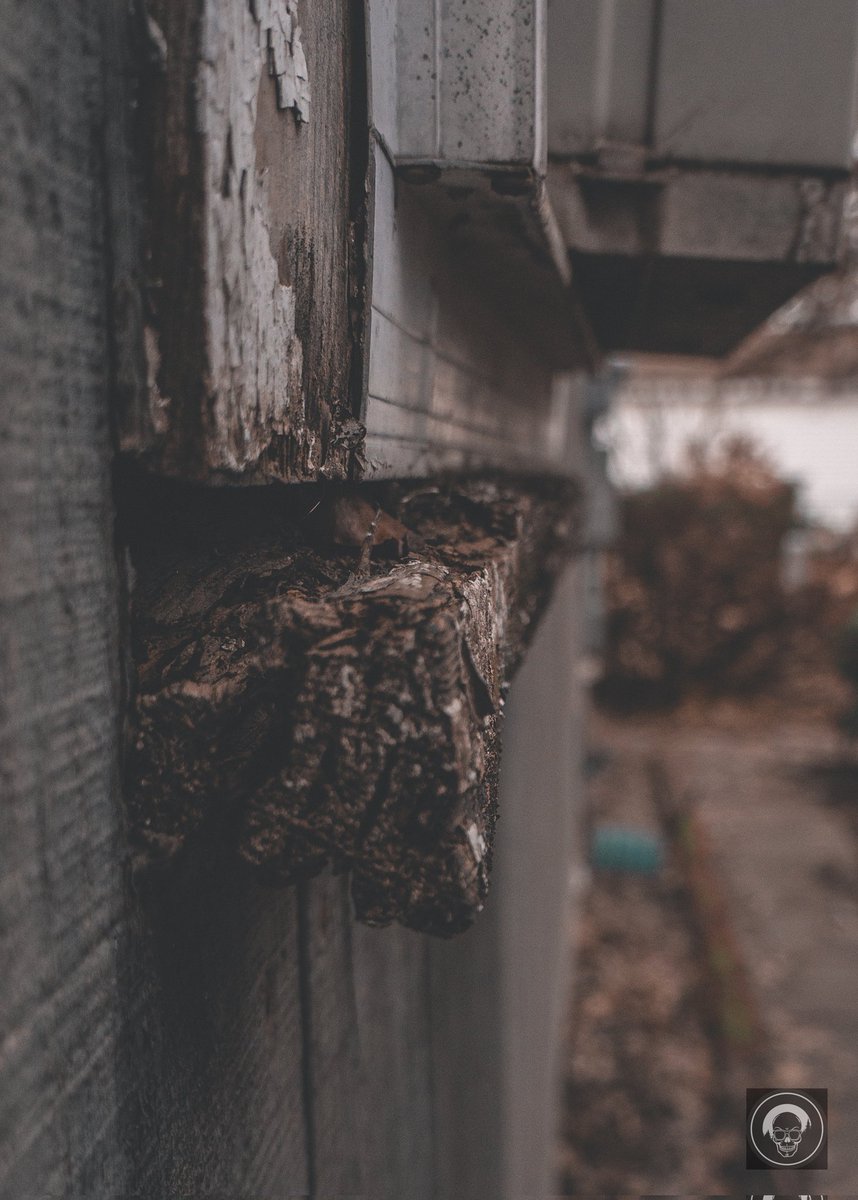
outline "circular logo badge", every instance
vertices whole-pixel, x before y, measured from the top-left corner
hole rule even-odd
[[[759,1102],[751,1113],[749,1124],[749,1135],[751,1143],[758,1156],[766,1162],[776,1167],[798,1167],[813,1159],[822,1145],[825,1134],[824,1118],[818,1106],[804,1093],[783,1091],[770,1094]]]

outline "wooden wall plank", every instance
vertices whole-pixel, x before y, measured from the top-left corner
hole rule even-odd
[[[0,1078],[0,1196],[121,1194],[125,1184],[123,1150],[117,1135],[114,1054],[117,1036],[114,939],[120,912],[116,794],[118,660],[116,575],[112,559],[106,395],[105,272],[98,144],[94,137],[102,111],[99,43],[90,5],[78,0],[43,0],[27,6],[0,6],[0,141],[4,157],[0,198],[0,610],[0,861]]]
[[[139,903],[121,941],[119,991],[125,1036],[120,1047],[119,1072],[124,1129],[135,1186],[169,1196],[302,1196],[309,1191],[309,1158],[304,1087],[304,1051],[297,907],[294,892],[262,887],[213,844],[192,853],[172,872],[138,879],[135,890]]]
[[[0,110],[5,167],[0,198],[0,527],[0,669],[4,702],[0,715],[0,950],[5,968],[0,973],[0,1197],[79,1196],[99,1200],[140,1193],[163,1196],[307,1193],[302,1069],[302,1037],[294,897],[262,889],[233,867],[215,873],[189,863],[173,879],[131,887],[119,791],[120,651],[119,593],[115,560],[108,410],[109,350],[102,130],[105,126],[100,31],[88,4],[37,0],[23,10],[0,9]],[[122,5],[107,24],[119,43],[131,34]]]
[[[374,1200],[438,1200],[435,1184],[432,1052],[432,1024],[428,970],[429,938],[397,928],[381,930],[356,925],[352,932],[352,956],[364,1090],[364,1174]]]
[[[307,1090],[310,1115],[310,1180],[313,1196],[358,1196],[364,1193],[364,1121],[369,1116],[364,1107],[351,948],[352,920],[347,877],[326,875],[298,886],[301,923],[303,986],[305,998],[305,1033],[308,1062]]]

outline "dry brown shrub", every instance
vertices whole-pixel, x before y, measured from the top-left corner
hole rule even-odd
[[[777,669],[786,639],[786,599],[781,579],[780,550],[783,537],[796,522],[794,485],[779,478],[763,454],[746,438],[735,438],[710,451],[698,445],[690,449],[687,469],[649,489],[625,495],[621,501],[621,532],[607,565],[607,646],[604,678],[599,690],[601,699],[615,706],[629,708],[677,703],[691,689],[703,689],[714,694],[752,690],[770,678]]]

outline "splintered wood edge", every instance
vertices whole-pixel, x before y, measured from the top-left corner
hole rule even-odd
[[[383,504],[411,530],[411,543],[403,560],[356,571],[356,559],[313,544],[294,531],[205,550],[144,580],[135,602],[134,624],[138,682],[127,779],[132,831],[144,863],[173,858],[205,829],[219,828],[242,858],[274,881],[292,882],[327,867],[350,872],[357,918],[376,926],[396,922],[447,937],[469,926],[487,895],[496,818],[500,733],[506,688],[552,585],[573,547],[576,524],[571,486],[482,483],[425,489],[416,504],[395,485],[387,488]]]

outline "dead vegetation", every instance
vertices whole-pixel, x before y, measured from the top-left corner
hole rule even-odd
[[[607,652],[600,698],[613,707],[630,708],[675,704],[690,691],[700,688],[712,693],[747,691],[770,679],[778,669],[786,642],[787,606],[781,575],[780,549],[785,535],[796,522],[794,486],[778,477],[760,453],[746,440],[734,440],[716,454],[694,449],[686,473],[664,479],[651,489],[626,495],[622,500],[620,537],[607,565]]]

